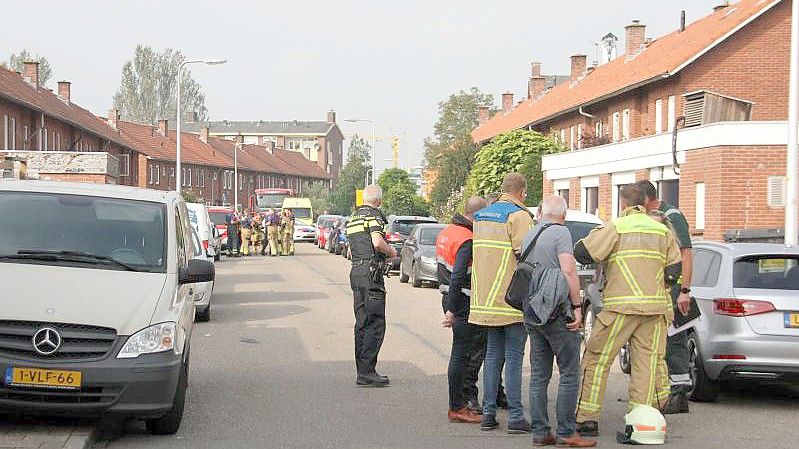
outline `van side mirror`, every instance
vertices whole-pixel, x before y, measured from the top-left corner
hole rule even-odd
[[[215,278],[215,267],[210,261],[199,259],[191,259],[186,267],[179,270],[179,284],[188,284],[213,281]]]

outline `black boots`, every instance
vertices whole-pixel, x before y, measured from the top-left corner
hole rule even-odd
[[[683,392],[678,392],[670,394],[668,401],[661,409],[661,413],[666,414],[672,414],[689,413],[689,402],[687,394]]]

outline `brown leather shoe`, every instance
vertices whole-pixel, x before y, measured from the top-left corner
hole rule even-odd
[[[481,417],[477,415],[472,414],[466,407],[462,407],[461,409],[448,411],[448,418],[450,422],[467,423],[481,423]]]
[[[533,446],[552,446],[556,444],[557,442],[556,438],[551,434],[548,434],[548,435],[542,438],[533,438]]]
[[[557,447],[593,447],[597,445],[596,441],[583,438],[579,433],[575,433],[572,437],[567,438],[557,437]]]

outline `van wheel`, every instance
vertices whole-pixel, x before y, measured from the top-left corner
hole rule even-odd
[[[172,407],[169,410],[163,417],[155,419],[147,420],[146,425],[147,431],[154,435],[170,435],[177,432],[181,423],[184,409],[188,379],[188,356],[180,374]]]
[[[211,305],[209,302],[209,305],[204,309],[206,310],[199,311],[198,309],[196,316],[196,321],[199,322],[206,322],[210,321],[211,317]]]
[[[713,402],[717,400],[720,388],[718,381],[714,381],[708,377],[704,369],[701,354],[699,350],[696,334],[692,332],[689,337],[688,346],[689,348],[691,372],[693,383],[693,389],[690,394],[690,400],[698,402]]]

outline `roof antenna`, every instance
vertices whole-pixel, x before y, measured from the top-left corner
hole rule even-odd
[[[681,32],[685,31],[686,27],[686,11],[684,10],[681,11],[680,28],[680,32]]]

